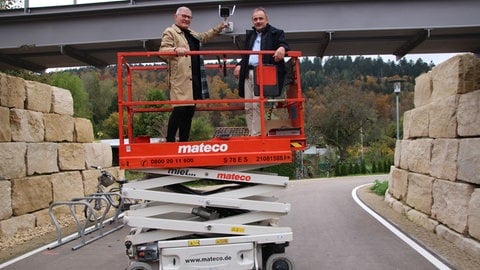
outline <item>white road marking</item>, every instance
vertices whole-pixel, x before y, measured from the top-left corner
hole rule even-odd
[[[372,210],[367,206],[358,198],[357,193],[359,189],[372,184],[364,184],[353,189],[351,194],[354,200],[359,206],[373,217],[403,241],[430,262],[436,267],[441,270],[450,270],[452,269],[437,258],[437,257],[425,249],[417,243],[412,239],[403,233],[390,223]]]

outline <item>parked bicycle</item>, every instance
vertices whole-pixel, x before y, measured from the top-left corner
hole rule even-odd
[[[86,219],[92,222],[96,222],[103,221],[112,207],[116,210],[112,221],[115,221],[123,211],[130,209],[132,204],[136,203],[122,196],[121,191],[124,184],[129,181],[125,179],[118,180],[110,173],[104,169],[98,166],[91,166],[91,168],[100,170],[100,174],[97,179],[97,189],[96,193],[90,195],[85,198],[91,207],[85,206],[83,212]],[[118,184],[112,187],[110,187],[115,184]]]

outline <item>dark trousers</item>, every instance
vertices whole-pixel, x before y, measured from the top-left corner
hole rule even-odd
[[[175,106],[169,118],[166,141],[169,142],[175,142],[175,137],[178,129],[179,135],[179,141],[182,142],[188,141],[190,132],[192,119],[194,115],[195,111],[195,106]]]

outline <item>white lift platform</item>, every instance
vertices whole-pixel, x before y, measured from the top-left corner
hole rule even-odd
[[[153,58],[157,61],[167,52],[132,52],[118,53],[117,73],[119,92],[119,160],[121,169],[140,171],[152,176],[143,180],[123,185],[122,194],[127,198],[145,200],[147,207],[129,210],[124,217],[125,223],[133,229],[126,239],[125,244],[130,261],[128,270],[187,270],[192,269],[261,270],[294,270],[294,264],[285,254],[285,249],[293,239],[292,228],[279,226],[279,219],[290,211],[290,204],[278,201],[274,194],[288,187],[289,178],[265,173],[262,168],[285,163],[293,163],[294,152],[304,150],[306,145],[303,109],[304,101],[301,88],[299,59],[301,52],[289,51],[285,87],[280,89],[276,82],[277,74],[276,67],[260,64],[254,72],[259,93],[258,98],[250,99],[243,98],[178,101],[147,101],[134,99],[136,86],[133,80],[135,73],[150,70],[167,72],[168,64],[146,65],[139,64]],[[212,139],[204,141],[174,142],[163,142],[153,141],[147,136],[134,134],[134,115],[145,113],[168,113],[172,111],[172,105],[184,104],[196,104],[196,111],[239,111],[244,114],[245,103],[258,103],[261,117],[261,136],[248,136],[246,127],[218,127]],[[257,54],[261,57],[273,55],[274,51],[202,51],[188,53],[227,59],[227,55]],[[220,67],[226,74],[226,68],[232,68],[224,62],[212,68]],[[198,183],[209,182],[209,189],[198,187]],[[130,63],[128,59],[133,59],[135,63]]]
[[[134,228],[126,241],[127,251],[133,262],[128,269],[281,269],[293,269],[293,264],[284,254],[284,249],[293,238],[291,228],[278,226],[278,218],[290,212],[290,204],[280,202],[272,195],[288,186],[288,177],[248,172],[243,171],[258,169],[259,166],[252,165],[238,168],[242,171],[233,171],[229,167],[221,170],[193,168],[171,169],[156,169],[144,171],[159,176],[146,180],[130,183],[124,186],[123,195],[129,198],[141,199],[150,201],[150,207],[129,211],[124,218],[126,223]],[[202,179],[220,182],[216,189],[191,189],[181,184]],[[279,267],[280,263],[285,267]]]

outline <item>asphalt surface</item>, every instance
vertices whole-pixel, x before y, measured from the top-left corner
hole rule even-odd
[[[296,270],[339,269],[367,269],[371,270],[398,269],[439,269],[408,245],[365,211],[352,199],[352,191],[355,187],[372,182],[379,177],[371,176],[353,177],[292,181],[287,189],[278,194],[281,201],[292,203],[292,208],[289,214],[281,219],[282,226],[291,226],[294,233],[294,240],[287,249],[287,256],[294,262]],[[10,264],[2,269],[9,270],[20,270],[27,269],[44,270],[69,269],[74,270],[97,269],[126,269],[128,260],[125,254],[124,239],[129,230],[128,226],[77,250],[71,248],[79,244],[79,239],[51,250],[46,249]]]
[[[294,239],[287,251],[287,255],[292,258],[297,269],[367,269],[371,270],[400,269],[438,269],[436,267],[361,208],[353,199],[351,193],[354,188],[363,184],[373,183],[377,177],[373,176],[354,177],[293,181],[286,192],[280,195],[284,201],[292,202],[291,212],[281,220],[281,224],[290,225],[294,233]]]

